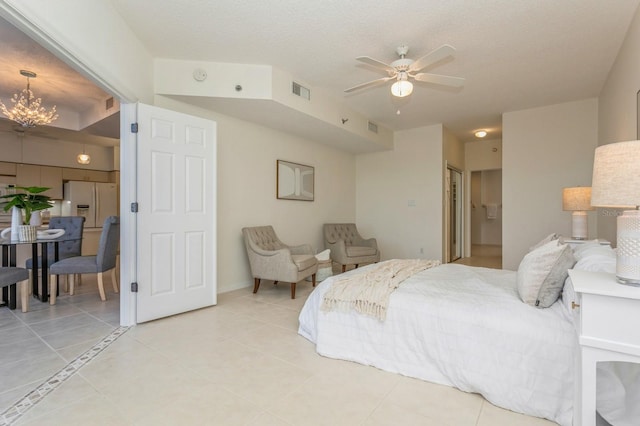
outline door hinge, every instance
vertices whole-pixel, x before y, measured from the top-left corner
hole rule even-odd
[[[131,133],[138,133],[138,123],[132,123],[131,126]]]
[[[138,283],[136,282],[132,282],[131,285],[131,292],[136,293],[138,292]]]
[[[132,202],[130,208],[131,212],[133,213],[137,213],[138,211],[138,203],[136,202]]]

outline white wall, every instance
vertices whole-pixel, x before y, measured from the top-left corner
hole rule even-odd
[[[584,100],[514,112],[504,113],[503,121],[503,269],[516,269],[528,248],[547,235],[554,232],[564,235],[571,235],[571,213],[562,211],[562,188],[577,186],[590,186],[594,151],[597,145],[598,99],[592,98]],[[597,230],[594,211],[589,213],[589,235],[594,238]]]
[[[165,97],[157,96],[155,105],[181,112],[212,119],[217,122],[218,160],[217,169],[218,183],[218,225],[218,292],[224,292],[253,284],[241,234],[242,227],[266,225],[272,225],[282,241],[292,245],[306,243],[311,244],[315,251],[323,250],[322,224],[326,222],[353,222],[355,218],[355,156],[342,151],[218,113],[202,109]],[[315,200],[311,202],[276,199],[276,163],[279,158],[315,167]]]
[[[394,136],[395,149],[392,151],[358,155],[356,159],[356,224],[364,237],[377,237],[382,259],[403,258],[417,258],[442,259],[442,222],[443,132],[442,124],[396,132]]]
[[[638,120],[637,93],[640,88],[640,9],[638,9],[627,33],[626,37],[599,97],[599,136],[598,144],[602,145],[610,143],[639,139],[640,137],[637,133]],[[614,242],[616,241],[615,209],[598,209],[598,237],[604,238]]]
[[[465,157],[465,165],[467,171],[493,170],[502,168],[502,142],[499,138],[494,140],[479,140],[465,143],[464,151]]]

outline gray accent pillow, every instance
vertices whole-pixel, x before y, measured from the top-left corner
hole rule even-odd
[[[539,308],[546,308],[552,305],[559,297],[562,291],[565,279],[568,275],[568,270],[576,263],[570,246],[565,244],[559,244],[558,240],[552,240],[526,254],[520,263],[517,273],[517,287],[519,295],[523,302]]]

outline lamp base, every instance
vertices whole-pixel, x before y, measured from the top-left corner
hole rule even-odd
[[[583,240],[587,239],[588,235],[588,220],[586,211],[572,211],[572,238],[578,240]]]
[[[630,210],[625,212],[617,218],[617,238],[616,261],[616,275],[619,281],[631,285],[640,285],[640,210]]]
[[[636,287],[640,287],[640,280],[632,280],[617,276],[616,275],[616,279],[618,283],[625,285]]]

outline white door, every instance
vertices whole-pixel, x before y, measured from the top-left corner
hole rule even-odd
[[[137,177],[138,213],[136,217],[137,227],[137,322],[143,322],[216,304],[216,122],[138,103],[137,166]]]

